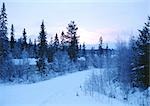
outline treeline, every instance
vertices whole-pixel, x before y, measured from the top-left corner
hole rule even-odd
[[[102,94],[106,95],[112,98],[116,98],[123,101],[139,106],[149,106],[150,102],[148,101],[150,98],[150,17],[148,17],[148,22],[146,22],[143,28],[144,29],[139,30],[139,35],[132,36],[129,41],[130,42],[118,41],[117,44],[117,48],[115,51],[114,55],[107,56],[106,62],[106,66],[102,69],[98,71],[93,71],[86,82],[85,83],[85,87],[84,87],[86,94],[87,92],[92,96],[96,94],[97,96],[97,91],[100,95]],[[112,65],[111,67],[109,66]]]
[[[136,36],[132,36],[127,47],[125,43],[120,43],[120,46],[118,46],[118,57],[120,58],[117,58],[118,64],[118,68],[121,73],[119,77],[120,81],[124,83],[133,86],[131,87],[136,87],[144,89],[147,89],[150,85],[150,74],[149,76],[150,68],[150,33],[150,17],[148,17],[148,21],[145,24],[143,28],[144,29],[138,30],[140,35]],[[119,64],[119,61],[122,61],[120,60],[124,60],[122,64]],[[129,67],[126,67],[127,66]]]
[[[10,30],[10,38],[9,40],[7,36],[9,35],[7,31],[8,30],[7,25],[7,16],[6,11],[5,4],[4,2],[1,9],[0,20],[0,73],[0,79],[3,81],[13,81],[16,79],[22,79],[26,80],[30,79],[34,79],[33,74],[35,78],[37,74],[43,79],[53,73],[58,74],[63,74],[67,72],[71,72],[77,70],[81,70],[79,71],[86,69],[90,66],[97,67],[103,67],[98,64],[103,62],[98,60],[101,59],[102,61],[102,55],[106,55],[113,50],[108,49],[108,45],[105,50],[102,46],[103,44],[102,36],[101,38],[100,36],[99,49],[95,50],[96,49],[86,50],[85,42],[83,45],[79,45],[79,37],[77,33],[78,28],[74,21],[72,21],[68,24],[66,33],[62,31],[61,35],[56,34],[54,38],[51,38],[50,42],[47,41],[47,35],[45,26],[43,20],[40,27],[41,29],[39,32],[37,40],[35,38],[33,43],[31,38],[28,41],[28,35],[25,28],[24,28],[22,33],[22,37],[18,39],[15,39],[15,27],[12,23]],[[36,65],[31,65],[30,66],[28,58],[32,58],[36,59]],[[24,62],[16,64],[13,60],[16,59],[22,59]],[[60,36],[60,40],[59,38],[58,36]]]
[[[108,44],[104,49],[103,39],[100,36],[99,43],[99,48],[95,50],[94,48],[87,50],[85,44],[79,46],[79,37],[77,33],[78,28],[74,21],[70,22],[67,27],[67,32],[62,31],[61,35],[56,34],[54,38],[51,38],[50,42],[47,41],[47,35],[45,26],[43,20],[41,25],[41,29],[39,32],[37,40],[34,40],[34,44],[30,38],[27,42],[28,37],[25,27],[22,33],[22,37],[18,39],[15,39],[15,26],[11,24],[10,41],[7,36],[8,35],[7,30],[8,30],[7,25],[7,17],[6,10],[4,2],[1,9],[0,20],[0,79],[3,81],[12,81],[17,78],[26,80],[35,78],[36,75],[40,75],[41,78],[45,78],[47,76],[52,76],[49,74],[63,74],[74,71],[87,69],[89,67],[103,68],[107,68],[107,77],[110,83],[115,81],[120,83],[123,88],[138,87],[136,88],[146,89],[150,86],[149,75],[149,70],[150,62],[149,64],[150,44],[150,17],[148,17],[148,21],[143,28],[144,29],[139,30],[139,36],[135,36],[130,39],[129,44],[122,42],[118,42],[116,50],[112,50],[108,48]],[[22,64],[15,65],[13,59],[27,59],[30,58],[36,58],[36,65],[30,65],[29,62],[25,62]],[[111,70],[112,68],[116,68],[115,70]]]
[[[90,95],[94,95],[95,91],[101,94],[104,94],[110,97],[124,100],[129,102],[138,106],[148,106],[150,102],[148,101],[150,97],[149,89],[150,87],[150,18],[148,15],[148,20],[144,25],[144,27],[140,30],[138,30],[140,34],[132,36],[129,40],[129,42],[119,41],[117,43],[117,49],[113,52],[115,52],[114,55],[108,55],[106,60],[102,59],[102,61],[105,60],[106,62],[105,68],[99,71],[94,71],[85,84],[85,89],[86,93],[88,91]],[[99,66],[101,65],[100,63]]]

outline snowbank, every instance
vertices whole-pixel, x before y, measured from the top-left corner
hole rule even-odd
[[[116,105],[123,106],[127,106],[127,104],[111,98],[109,98],[103,95],[98,95],[99,99],[97,100],[85,94],[85,92],[83,92],[83,88],[84,82],[86,78],[91,72],[91,70],[85,70],[87,71],[83,71],[65,75],[65,76],[58,77],[50,80],[44,81],[38,83],[32,84],[12,85],[0,85],[0,105],[3,106],[118,106]]]
[[[150,106],[150,88],[144,91],[140,91],[140,90],[136,88],[132,89],[128,87],[124,88],[122,88],[118,82],[114,82],[112,77],[111,78],[110,76],[111,80],[108,79],[110,74],[113,74],[110,72],[114,72],[116,71],[111,71],[109,70],[107,74],[107,69],[103,68],[102,69],[98,69],[92,72],[92,73],[89,77],[85,82],[85,92],[89,93],[88,94],[92,96],[96,94],[96,95],[100,95],[100,98],[102,94],[103,94],[112,98],[116,99],[120,101],[125,102],[134,106]],[[112,69],[112,70],[116,70],[114,69],[116,68]]]
[[[36,65],[36,59],[34,58],[27,58],[23,59],[12,59],[12,62],[16,65],[22,65],[27,64],[32,65]]]

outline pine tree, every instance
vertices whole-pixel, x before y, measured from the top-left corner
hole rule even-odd
[[[78,40],[79,36],[77,36],[77,32],[78,28],[75,23],[74,21],[71,21],[68,25],[67,29],[68,31],[66,36],[64,37],[67,39],[68,45],[69,46],[68,49],[68,53],[71,60],[76,61],[78,54]]]
[[[79,46],[79,51],[81,51],[82,47],[81,43]]]
[[[0,20],[0,62],[2,62],[4,58],[6,58],[8,54],[8,44],[7,29],[7,16],[6,11],[5,4],[4,2],[1,9]]]
[[[130,60],[129,55],[130,57],[128,46],[127,48],[126,42],[119,41],[120,42],[117,42],[116,58],[116,63],[115,61],[117,68],[117,75],[116,80],[120,82],[121,85],[125,85],[124,87],[128,85],[129,85],[130,79],[130,73],[131,71],[129,65],[130,67]]]
[[[99,55],[101,55],[103,52],[103,48],[102,47],[103,43],[103,39],[102,36],[100,36],[99,41],[99,49],[98,47],[99,51]]]
[[[142,30],[139,30],[139,34],[140,33],[136,43],[137,49],[136,47],[137,52],[136,50],[137,54],[137,57],[135,57],[138,62],[136,62],[134,67],[136,67],[133,70],[136,75],[135,74],[136,78],[134,78],[136,83],[135,87],[136,86],[137,86],[141,88],[145,88],[144,89],[149,87],[150,85],[149,75],[150,63],[150,57],[149,59],[150,55],[150,17],[148,17],[148,21],[149,22],[145,23],[145,25]]]
[[[36,53],[37,55],[37,46],[36,42],[37,42],[35,38],[34,43],[33,49],[34,53],[33,51],[34,55],[33,57],[36,58],[37,57]]]
[[[136,66],[138,62],[138,58],[136,57],[138,57],[137,53],[138,51],[136,43],[137,39],[136,40],[135,36],[131,36],[131,37],[129,41],[129,51],[128,51],[130,55],[128,56],[130,65],[129,66],[130,72],[129,76],[130,74],[130,80],[131,78],[130,83],[134,88],[137,84],[136,83],[137,76],[134,69],[135,69]]]
[[[82,48],[83,56],[87,55],[86,54],[86,50],[85,43],[83,43]]]
[[[32,52],[34,52],[33,49],[33,44],[31,39],[30,37],[29,42],[27,46],[27,50],[29,54],[29,57],[33,57],[34,53]]]
[[[45,30],[44,21],[42,21],[41,28],[41,32],[39,34],[38,40],[39,40],[37,57],[38,57],[37,64],[38,69],[41,74],[41,77],[43,73],[45,73],[44,69],[46,68],[46,63],[47,49],[47,39],[46,41],[47,37],[46,39],[46,34]]]
[[[54,52],[54,47],[53,43],[54,45],[53,38],[54,37],[51,37],[50,44],[49,43],[47,54],[48,52],[47,56],[48,54],[48,62],[53,62]]]
[[[11,31],[10,36],[11,34],[10,41],[10,46],[11,52],[13,48],[14,50],[15,44],[14,31],[14,27],[12,23],[11,27]]]
[[[57,33],[56,33],[54,41],[54,45],[55,53],[59,48],[59,41]]]
[[[66,47],[65,42],[65,35],[63,31],[62,31],[61,35],[60,39],[61,37],[61,49],[63,52],[66,48],[65,45]]]
[[[3,37],[3,39],[8,40],[7,35],[7,16],[6,11],[5,4],[4,2],[1,9],[0,20],[0,28],[1,36],[0,37]]]
[[[0,78],[4,80],[8,80],[8,77],[9,79],[11,75],[9,74],[10,72],[9,68],[11,67],[9,63],[9,57],[8,59],[9,53],[9,43],[7,35],[8,34],[7,31],[7,16],[6,12],[5,3],[2,4],[2,5],[0,17]]]
[[[24,27],[23,31],[23,35],[22,44],[22,50],[27,49],[27,40],[26,31]]]
[[[108,55],[110,51],[109,50],[108,43],[106,46],[105,53],[106,57]]]
[[[79,56],[78,54],[79,57],[83,56],[82,45],[80,44],[78,48],[78,49],[79,54],[78,52]]]

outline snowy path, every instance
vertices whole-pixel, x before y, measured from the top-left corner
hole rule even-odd
[[[78,72],[59,77],[49,80],[33,84],[12,85],[0,85],[0,106],[63,106],[61,105],[66,106],[130,106],[126,104],[113,99],[107,97],[102,95],[99,99],[103,99],[103,102],[102,102],[91,97],[84,94],[81,89],[85,79],[91,71],[92,70],[88,70],[86,71]]]

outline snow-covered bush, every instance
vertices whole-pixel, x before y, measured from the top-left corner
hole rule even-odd
[[[90,66],[97,68],[102,68],[104,65],[104,55],[100,55],[100,56],[96,53],[89,53],[86,57],[87,61],[87,65]]]
[[[118,74],[113,72],[115,72],[117,68],[111,69],[109,71],[108,70],[109,74],[107,74],[107,70],[106,68],[103,69],[93,69],[90,75],[86,80],[84,84],[84,92],[85,92],[87,96],[88,94],[92,96],[97,95],[97,92],[99,95],[103,94],[109,96],[109,97],[118,99],[118,100],[126,102],[130,104],[133,104],[133,106],[149,106],[150,102],[149,103],[150,95],[150,89],[144,90],[146,91],[141,91],[137,88],[131,89],[130,86],[128,86],[124,87],[120,85],[121,83],[117,81],[116,80],[115,76]]]
[[[117,78],[119,82],[126,84],[130,82],[130,71],[131,73],[130,68],[130,54],[128,53],[130,53],[128,48],[125,42],[121,41],[117,43],[117,47],[116,58],[116,64],[117,70],[115,71],[119,71],[116,73],[118,73],[117,77],[119,78]]]
[[[70,71],[71,67],[70,69],[71,65],[70,67],[71,62],[68,55],[67,56],[67,52],[63,52],[59,51],[60,52],[55,53],[54,60],[50,65],[51,65],[51,68],[52,70],[61,74],[65,73]]]
[[[84,70],[88,68],[87,64],[86,60],[87,61],[85,57],[79,57],[77,60],[77,66],[79,71],[80,71]]]

